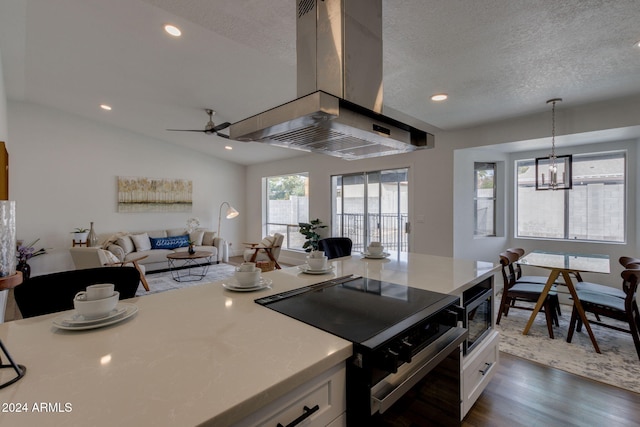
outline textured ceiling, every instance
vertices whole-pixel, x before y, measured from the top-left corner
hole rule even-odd
[[[234,122],[295,98],[295,0],[13,0],[0,2],[0,48],[8,98],[46,105],[244,164],[297,155],[301,153],[252,143],[233,142],[234,151],[224,150],[225,139],[195,133],[166,132],[165,128],[203,128],[207,120],[203,108],[217,110],[216,122]],[[547,110],[546,99],[564,97],[560,109],[640,93],[640,49],[633,45],[640,40],[640,0],[446,0],[383,0],[384,80],[384,105],[447,131]],[[169,21],[184,31],[180,39],[169,38],[161,29]],[[443,104],[429,101],[430,94],[446,92],[451,98]],[[96,107],[103,102],[115,107],[108,114]]]

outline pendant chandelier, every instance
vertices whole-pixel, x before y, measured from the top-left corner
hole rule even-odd
[[[550,156],[535,159],[536,178],[536,190],[566,190],[572,188],[572,155],[557,156],[555,152],[555,106],[556,102],[561,102],[563,98],[555,98],[547,101],[547,104],[552,104],[552,133],[551,142],[552,144]]]

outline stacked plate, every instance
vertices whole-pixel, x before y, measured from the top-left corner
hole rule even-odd
[[[53,324],[56,327],[60,329],[71,330],[83,330],[99,328],[120,322],[134,315],[138,311],[138,307],[136,305],[129,303],[118,303],[116,307],[109,313],[103,317],[88,319],[74,311],[66,313],[54,319]]]
[[[235,278],[236,277],[232,277],[222,284],[225,289],[238,292],[249,292],[271,287],[272,283],[272,279],[267,279],[261,276],[259,280],[255,285],[249,286],[241,286]]]

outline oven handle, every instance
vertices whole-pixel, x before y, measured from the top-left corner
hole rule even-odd
[[[448,332],[428,346],[415,356],[415,359],[421,360],[421,354],[429,353],[424,361],[420,362],[422,366],[413,371],[397,386],[392,390],[388,392],[384,389],[384,396],[374,396],[372,391],[371,402],[371,414],[378,412],[382,414],[388,409],[410,389],[440,363],[466,339],[468,334],[467,330],[462,328],[452,328]]]

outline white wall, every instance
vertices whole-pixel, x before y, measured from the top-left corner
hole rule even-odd
[[[227,200],[241,212],[241,216],[233,220],[223,220],[222,235],[238,247],[244,239],[244,201],[241,195],[245,186],[245,168],[207,155],[65,113],[61,111],[28,103],[8,101],[8,119],[10,143],[10,198],[16,201],[18,239],[29,240],[40,238],[40,244],[50,249],[49,254],[32,259],[30,263],[35,275],[74,268],[67,249],[71,244],[71,231],[77,227],[87,227],[92,220],[97,233],[108,233],[120,231],[139,231],[186,226],[187,219],[193,216],[200,218],[201,226],[216,230],[219,205]],[[193,181],[193,211],[189,213],[117,213],[117,176],[129,176],[189,179]]]
[[[508,230],[507,211],[511,201],[510,194],[506,189],[507,175],[505,170],[509,159],[508,154],[493,150],[468,149],[454,151],[455,166],[453,199],[454,207],[454,257],[465,259],[475,259],[490,262],[496,262],[496,255],[505,249],[508,241]],[[496,199],[496,236],[486,237],[474,237],[474,162],[495,162],[497,171],[495,177],[497,190]]]

